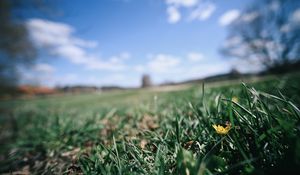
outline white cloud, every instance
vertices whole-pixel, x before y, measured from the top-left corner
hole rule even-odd
[[[167,8],[168,20],[168,22],[173,24],[178,22],[181,18],[181,15],[178,9],[176,8],[178,7],[171,6]]]
[[[116,64],[120,64],[125,63],[123,62],[129,59],[130,59],[131,56],[130,53],[126,52],[123,52],[118,55],[114,56],[113,56],[109,58],[109,62]]]
[[[145,72],[145,66],[141,65],[136,65],[136,67],[135,65],[133,69],[138,72],[142,73]]]
[[[192,79],[203,78],[209,76],[224,73],[230,72],[229,71],[231,67],[230,63],[227,61],[220,61],[222,60],[214,62],[208,63],[196,64],[185,68],[180,78],[182,80],[180,81]]]
[[[198,64],[194,63],[190,65],[190,62],[179,62],[181,63],[171,68],[166,72],[156,72],[154,71],[150,72],[150,74],[155,83],[170,82],[177,82],[194,79],[201,78],[209,76],[216,74],[225,73],[229,71],[231,67],[230,62],[226,61],[219,60],[217,61],[213,61],[209,63],[207,62],[202,62]]]
[[[30,34],[34,41],[39,41],[36,43],[41,46],[45,46],[62,45],[69,44],[76,45],[84,47],[95,47],[98,43],[94,41],[89,41],[80,39],[73,36],[74,30],[72,26],[62,23],[49,21],[47,20],[34,18],[27,21],[27,26],[30,32]]]
[[[72,42],[77,45],[82,47],[93,48],[97,47],[98,45],[99,44],[95,41],[91,41],[83,40],[78,38],[74,38]]]
[[[87,69],[92,70],[102,70],[117,71],[121,71],[126,69],[127,67],[124,63],[124,62],[117,58],[116,60],[113,56],[109,61],[101,61],[96,57],[90,57],[86,60],[89,62],[85,62],[86,66]]]
[[[187,15],[186,19],[190,21],[194,20],[198,20],[203,21],[209,18],[214,12],[216,8],[216,6],[212,3],[206,1],[198,0],[164,0],[167,6],[168,22],[172,24],[179,22],[182,18],[182,14]]]
[[[48,64],[42,63],[38,63],[40,64],[36,64],[33,69],[35,71],[41,73],[53,73],[55,70],[56,69],[52,66]]]
[[[216,7],[214,4],[210,3],[203,5],[201,4],[195,9],[191,12],[189,19],[192,20],[196,20],[194,19],[201,20],[205,20],[209,18],[213,13],[215,11]]]
[[[234,10],[230,10],[224,13],[219,19],[219,24],[222,26],[226,26],[230,24],[240,16],[240,11],[236,9],[232,9]]]
[[[259,13],[255,11],[243,14],[238,10],[237,9],[233,9],[226,12],[219,18],[219,23],[221,26],[225,26],[229,25],[235,21],[237,20],[243,22],[247,23],[251,22],[257,18],[259,17]]]
[[[127,60],[131,58],[131,54],[128,52],[124,52],[120,53],[119,57],[123,60]]]
[[[259,18],[259,13],[255,11],[251,12],[244,14],[241,16],[241,20],[244,22],[251,22],[257,18],[258,16]]]
[[[299,8],[293,12],[291,20],[293,21],[291,22],[300,23],[300,8]]]
[[[198,2],[200,0],[166,0],[166,2],[168,5],[177,6],[190,7],[195,6]]]
[[[113,74],[111,75],[110,75],[100,80],[100,84],[111,85],[116,85],[116,82],[121,82],[127,79],[129,79],[123,74]]]
[[[173,69],[179,65],[180,61],[180,59],[171,55],[162,54],[158,54],[153,57],[147,65],[150,71],[156,72],[158,73],[171,72],[172,70]]]
[[[86,48],[96,47],[98,42],[85,40],[74,36],[74,29],[72,26],[62,23],[58,22],[54,22],[42,19],[31,19],[27,21],[27,27],[33,40],[36,45],[42,48],[46,48],[50,54],[60,57],[62,57],[70,61],[71,63],[83,65],[88,69],[94,69],[116,71],[123,70],[126,66],[124,61],[130,57],[129,53],[125,52],[106,61],[105,61],[98,56],[89,53]]]
[[[50,50],[50,52],[51,54],[63,57],[67,59],[73,63],[78,64],[85,63],[87,60],[87,56],[85,51],[81,48],[77,46],[73,45],[62,45]]]
[[[197,62],[203,60],[204,58],[203,54],[195,52],[191,52],[187,54],[187,59],[192,62]]]

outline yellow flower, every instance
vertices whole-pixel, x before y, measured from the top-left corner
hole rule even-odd
[[[228,133],[231,128],[231,124],[226,124],[226,127],[224,127],[220,125],[214,125],[216,124],[212,125],[212,126],[216,131],[218,134],[225,135]]]
[[[238,103],[238,101],[239,101],[237,97],[233,96],[235,97],[232,97],[232,101],[236,103]]]

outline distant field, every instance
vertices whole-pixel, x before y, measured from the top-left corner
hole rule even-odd
[[[275,172],[287,172],[299,170],[300,162],[300,73],[252,79],[246,79],[244,84],[240,81],[230,81],[206,84],[195,84],[147,89],[119,91],[100,93],[42,97],[0,101],[0,137],[1,141],[0,172],[6,173],[65,174],[231,174],[271,174]],[[212,125],[219,124],[225,127],[226,122],[230,130],[225,134],[218,134]]]

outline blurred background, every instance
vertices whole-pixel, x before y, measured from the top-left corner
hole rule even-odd
[[[245,174],[293,174],[300,171],[300,70],[300,0],[0,0],[0,174],[163,174]]]
[[[299,69],[300,37],[300,1],[296,0],[159,0],[95,0],[85,1],[75,0],[71,1],[45,0],[0,0],[0,7],[0,96],[1,100],[20,96],[43,95],[70,92],[87,92],[169,85],[237,78],[291,72]]]

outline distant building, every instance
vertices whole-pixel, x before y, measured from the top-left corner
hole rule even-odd
[[[57,93],[55,89],[46,87],[38,86],[23,85],[18,87],[18,92],[25,95],[49,95]]]
[[[142,76],[142,88],[151,87],[152,85],[151,79],[149,75],[146,74]]]

